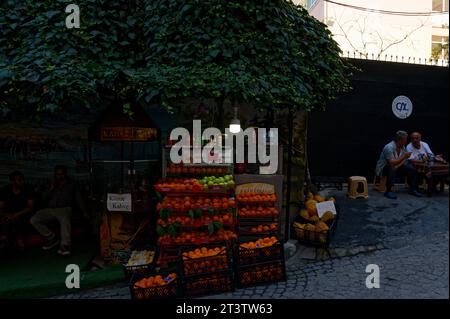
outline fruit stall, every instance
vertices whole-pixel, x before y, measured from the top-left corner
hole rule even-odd
[[[163,178],[154,185],[155,190],[161,196],[156,208],[158,217],[156,229],[158,237],[153,262],[142,268],[146,271],[137,271],[130,275],[130,288],[132,296],[137,299],[151,299],[181,297],[195,297],[232,291],[237,287],[241,288],[256,285],[285,280],[285,271],[284,250],[280,235],[281,189],[272,182],[267,183],[255,182],[249,183],[247,179],[238,178],[233,172],[233,166],[226,164],[173,164],[163,153]]]

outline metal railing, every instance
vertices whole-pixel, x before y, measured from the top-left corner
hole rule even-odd
[[[401,63],[418,64],[434,66],[445,67],[449,67],[449,60],[442,59],[422,58],[395,55],[385,54],[378,56],[373,53],[371,54],[364,54],[359,52],[349,51],[340,53],[341,57],[359,59],[373,60],[389,62]]]

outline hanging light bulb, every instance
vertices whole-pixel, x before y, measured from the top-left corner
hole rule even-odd
[[[240,132],[241,131],[241,127],[240,120],[239,120],[237,115],[238,111],[238,108],[236,107],[234,107],[234,117],[232,121],[230,123],[229,129],[230,133],[235,134]]]

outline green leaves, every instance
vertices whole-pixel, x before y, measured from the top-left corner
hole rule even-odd
[[[174,238],[177,237],[180,231],[181,227],[180,223],[172,223],[174,224],[169,224],[167,227],[167,234]]]
[[[157,235],[161,237],[162,236],[166,234],[167,233],[165,229],[161,226],[159,224],[156,228]]]
[[[221,222],[215,221],[213,222],[211,222],[208,226],[208,231],[209,235],[211,235],[219,230],[223,229],[223,224]]]
[[[217,57],[220,52],[220,50],[214,49],[216,50],[212,50],[208,52],[209,55],[214,58]]]
[[[6,84],[15,87],[14,91],[0,96],[0,105],[16,108],[24,103],[24,99],[33,94],[36,102],[27,105],[29,111],[24,113],[31,117],[51,113],[62,112],[75,106],[89,105],[95,108],[101,107],[104,96],[100,97],[99,92],[119,92],[126,88],[131,91],[136,88],[129,86],[127,76],[116,82],[118,70],[132,68],[143,63],[142,46],[138,38],[142,34],[143,16],[142,6],[143,0],[94,1],[88,0],[81,0],[77,2],[81,9],[81,29],[66,29],[64,7],[67,2],[61,1],[56,7],[54,0],[31,1],[22,0],[20,1],[0,1],[0,73],[9,75],[5,77],[0,76],[0,91]],[[53,94],[48,94],[44,87],[53,87]],[[88,102],[79,104],[80,99]],[[14,71],[15,76],[12,75],[9,71]],[[33,79],[30,84],[29,79]]]
[[[167,221],[170,216],[173,212],[172,209],[166,208],[162,208],[160,211],[160,218],[165,221]]]
[[[177,103],[187,98],[206,99],[234,99],[239,103],[247,102],[262,108],[274,108],[280,103],[308,109],[325,105],[327,100],[348,89],[350,69],[339,57],[339,48],[324,25],[313,18],[301,7],[284,0],[201,0],[127,0],[107,1],[77,0],[82,12],[80,29],[66,29],[64,23],[65,15],[63,10],[55,10],[55,0],[29,1],[0,1],[0,90],[8,92],[0,97],[0,104],[4,108],[14,109],[23,104],[25,97],[34,96],[34,103],[29,105],[31,115],[60,112],[85,100],[91,108],[101,107],[106,95],[139,97],[145,103],[157,102],[169,110]],[[51,95],[43,87],[53,88]],[[130,70],[122,74],[121,70]]]

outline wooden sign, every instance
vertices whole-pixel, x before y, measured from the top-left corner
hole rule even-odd
[[[148,128],[126,127],[102,127],[101,130],[101,141],[144,141],[153,140],[157,139],[157,128]]]
[[[236,186],[235,194],[236,193],[237,194],[250,192],[257,193],[261,194],[262,193],[272,194],[275,193],[275,187],[273,184],[263,183],[247,183],[245,184],[241,184]]]

